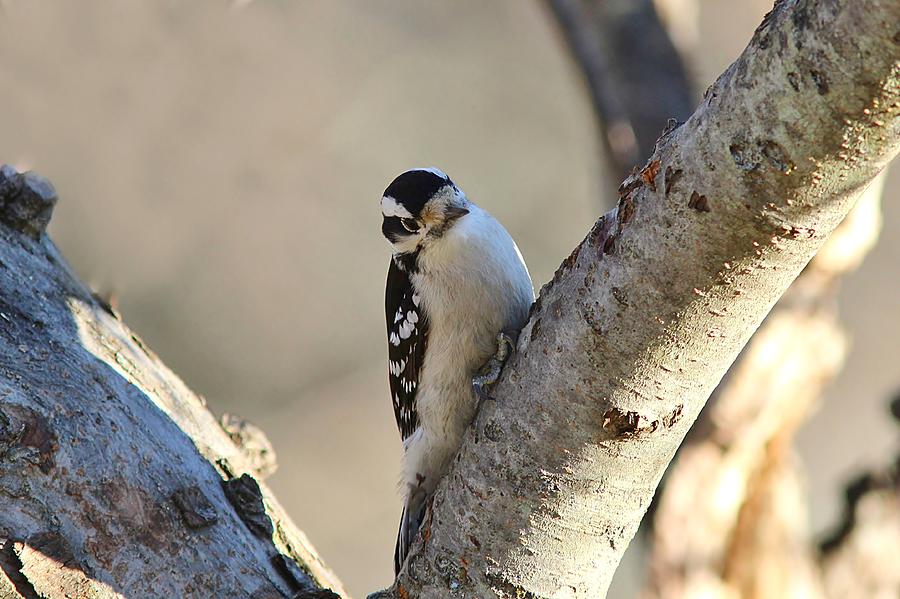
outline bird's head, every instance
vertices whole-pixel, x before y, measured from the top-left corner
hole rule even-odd
[[[394,254],[411,254],[440,238],[461,218],[469,213],[469,203],[465,196],[446,174],[436,168],[419,168],[406,171],[397,176],[384,192],[381,202],[383,218],[382,233],[392,246]]]

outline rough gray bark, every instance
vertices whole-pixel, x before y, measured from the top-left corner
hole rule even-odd
[[[344,591],[265,486],[253,476],[272,467],[271,450],[248,426],[230,418],[224,431],[203,404],[114,314],[79,283],[43,231],[57,196],[49,183],[31,172],[23,176],[6,166],[0,173],[0,496],[0,597],[229,597],[244,598],[335,597]]]
[[[858,195],[897,152],[900,133],[900,31],[900,4],[873,0],[787,1],[779,2],[758,29],[746,51],[706,93],[703,103],[685,125],[663,137],[645,169],[622,185],[618,210],[602,218],[546,286],[492,401],[484,404],[452,470],[440,487],[429,518],[405,568],[387,597],[602,596],[669,460],[713,388],[768,311],[850,209]]]

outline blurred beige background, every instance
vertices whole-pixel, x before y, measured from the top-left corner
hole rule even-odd
[[[217,412],[234,411],[262,425],[277,449],[281,469],[269,481],[301,527],[357,597],[388,584],[400,502],[394,490],[400,448],[387,393],[382,301],[389,250],[380,233],[379,195],[395,174],[412,166],[435,165],[445,169],[474,200],[495,214],[516,237],[539,287],[614,197],[617,182],[604,178],[585,92],[541,3],[531,0],[420,2],[409,0],[258,0],[239,9],[223,0],[87,1],[0,0],[0,161],[34,168],[53,180],[61,197],[50,232],[80,274],[99,290],[116,292],[124,318]],[[884,240],[844,288],[842,309],[855,341],[848,367],[801,438],[809,467],[816,529],[835,519],[839,482],[862,465],[877,463],[895,441],[884,407],[888,396],[900,387],[900,311],[897,304],[900,221],[896,200],[900,179],[896,171],[887,186]],[[702,0],[694,72],[702,90],[743,48],[768,6],[760,0]],[[633,558],[618,574],[611,597],[629,597],[640,567]]]

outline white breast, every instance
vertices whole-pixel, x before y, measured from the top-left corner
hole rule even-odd
[[[501,330],[518,329],[523,326],[534,296],[531,280],[517,247],[502,225],[474,204],[469,204],[470,213],[459,220],[439,239],[423,248],[419,256],[419,272],[411,277],[429,319],[428,347],[420,376],[417,406],[421,431],[408,439],[403,478],[417,473],[425,475],[427,481],[436,483],[457,450],[464,430],[474,416],[476,401],[471,385],[472,376],[496,351],[496,336]]]

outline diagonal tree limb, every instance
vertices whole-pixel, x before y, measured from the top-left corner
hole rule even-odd
[[[841,276],[856,268],[877,239],[880,226],[879,202],[884,176],[883,172],[819,253],[781,299],[721,382],[669,469],[651,508],[653,521],[649,560],[650,575],[645,597],[733,596],[774,598],[823,596],[823,580],[815,560],[815,552],[806,523],[806,496],[793,447],[795,433],[818,403],[823,389],[843,366],[846,341],[838,318],[835,297]],[[684,15],[683,0],[656,0],[657,8],[668,18]],[[882,577],[900,574],[900,560],[883,560]]]
[[[255,479],[259,471],[272,468],[271,456],[254,448],[269,446],[237,421],[228,421],[229,432],[221,428],[200,397],[192,392],[101,302],[78,281],[44,232],[57,196],[52,186],[38,175],[0,168],[0,491],[0,597],[233,597],[262,599],[333,598],[344,591],[334,574],[325,566],[267,488]]]
[[[602,218],[544,289],[492,403],[485,404],[463,446],[456,465],[438,490],[429,524],[388,596],[531,596],[602,597],[669,460],[713,388],[768,311],[851,208],[858,195],[896,153],[900,131],[899,6],[890,1],[780,1],[757,30],[746,51],[708,91],[700,107],[685,125],[663,138],[645,169],[622,185],[618,210]]]

